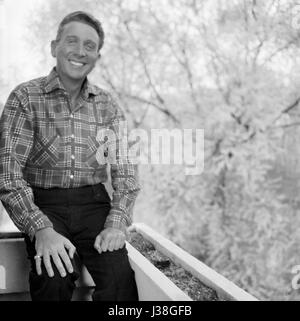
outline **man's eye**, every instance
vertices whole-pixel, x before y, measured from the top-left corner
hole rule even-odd
[[[95,49],[95,46],[92,44],[87,44],[86,46],[87,50],[91,51]]]

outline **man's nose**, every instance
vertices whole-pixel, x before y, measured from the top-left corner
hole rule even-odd
[[[83,44],[79,43],[76,49],[76,53],[80,56],[85,56],[86,54],[85,49]]]

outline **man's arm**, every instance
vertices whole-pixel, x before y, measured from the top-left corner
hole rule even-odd
[[[33,145],[33,138],[34,134],[33,125],[33,119],[28,101],[27,94],[19,92],[12,92],[4,108],[0,121],[0,199],[13,222],[21,231],[27,233],[30,237],[32,241],[35,236],[35,246],[37,254],[37,258],[42,258],[49,277],[54,275],[50,259],[51,256],[62,277],[66,275],[65,269],[61,261],[63,261],[69,273],[73,273],[73,268],[69,257],[73,258],[75,248],[69,240],[55,231],[51,222],[34,203],[33,193],[32,189],[23,178],[23,170],[26,165],[27,160]],[[36,269],[38,274],[42,274],[41,265],[41,259],[36,259]]]
[[[33,144],[33,120],[30,112],[28,100],[26,93],[13,91],[10,95],[5,106],[0,119],[0,199],[13,222],[21,231],[27,233],[32,240],[36,231],[48,227],[52,227],[52,224],[49,220],[39,209],[34,203],[32,190],[24,179],[22,172],[25,166]]]
[[[131,225],[132,221],[133,209],[136,198],[140,190],[140,187],[138,179],[138,165],[132,162],[132,161],[129,157],[129,148],[126,135],[124,135],[122,128],[126,127],[126,120],[124,114],[115,101],[111,101],[115,113],[111,123],[110,130],[114,133],[115,141],[109,142],[109,153],[114,155],[109,155],[111,175],[111,180],[113,189],[111,209],[104,226],[104,230],[97,236],[95,243],[95,247],[99,252],[108,250],[112,251],[123,247],[125,240],[127,227]]]

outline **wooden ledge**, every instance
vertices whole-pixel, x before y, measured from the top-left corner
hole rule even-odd
[[[150,241],[154,245],[156,249],[160,251],[168,257],[175,263],[187,270],[205,284],[213,289],[222,297],[236,301],[258,301],[258,299],[253,296],[211,268],[181,248],[171,241],[167,239],[143,223],[134,223],[130,229],[139,233],[146,239]]]
[[[135,273],[135,277],[138,289],[139,301],[192,301],[192,299],[180,289],[168,278],[147,259],[138,251],[132,246],[128,243],[126,243],[126,247],[128,251],[129,260],[132,268]]]
[[[24,234],[20,232],[16,231],[17,232],[0,232],[0,240],[3,239],[17,239],[24,238]]]

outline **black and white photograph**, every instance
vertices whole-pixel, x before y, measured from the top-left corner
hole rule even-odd
[[[192,319],[196,301],[300,301],[300,1],[290,0],[0,0],[0,301],[102,301],[105,316],[138,319],[149,318]],[[138,305],[143,301],[153,305]]]

